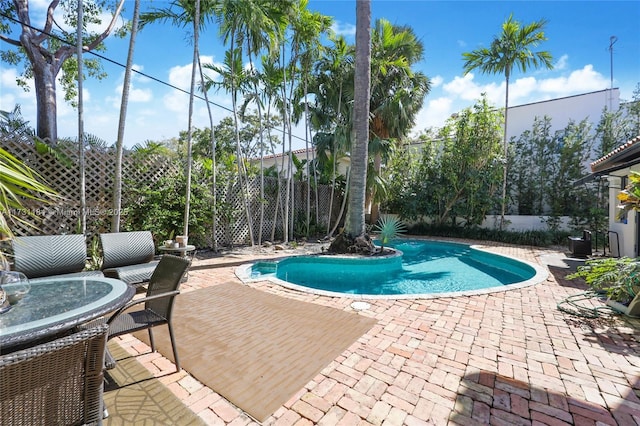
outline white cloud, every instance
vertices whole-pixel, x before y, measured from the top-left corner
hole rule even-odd
[[[192,69],[192,64],[185,65],[181,65],[175,66],[170,68],[169,73],[169,83],[183,90],[189,90],[190,86],[191,77]]]
[[[554,70],[563,70],[567,68],[568,66],[568,55],[566,54],[562,55],[554,65]]]
[[[165,107],[172,111],[185,111],[188,107],[188,94],[190,87],[192,64],[172,67],[169,72],[169,82],[170,84],[183,90],[169,89],[163,100]],[[230,96],[226,95],[224,91],[217,92],[210,90],[208,94],[210,101],[224,105],[230,108],[231,104]],[[219,80],[219,76],[213,71],[203,67],[203,72],[210,78],[214,80]],[[222,67],[221,63],[214,63],[212,56],[202,56],[200,61],[204,64],[210,63]],[[202,95],[199,91],[198,96]]]
[[[474,75],[470,73],[461,77],[456,75],[451,82],[446,83],[442,86],[445,93],[456,98],[467,101],[474,101],[480,98],[483,92],[486,94],[489,101],[494,103],[503,96],[504,90],[504,83],[498,84],[493,82],[483,85],[477,84],[474,80]]]
[[[352,24],[339,21],[334,21],[331,28],[337,35],[350,36],[355,36],[356,30],[356,26]]]
[[[516,80],[510,83],[509,92],[510,104],[518,103],[522,100],[528,99],[538,88],[538,83],[534,77],[524,77]],[[502,105],[504,102],[504,89],[503,89],[502,98],[503,98]]]
[[[605,89],[609,86],[609,80],[599,73],[593,70],[593,66],[589,64],[584,66],[582,69],[571,72],[568,77],[561,77],[545,79],[540,81],[539,86],[540,92],[547,94],[553,97],[558,97],[567,96],[572,94],[581,93]]]
[[[438,75],[430,79],[432,89],[433,88],[435,88],[441,86],[444,80],[444,79],[442,76]]]
[[[427,100],[426,105],[418,114],[414,131],[421,131],[430,127],[441,127],[450,116],[452,112],[453,104],[453,99],[446,97],[441,97],[431,100]]]
[[[87,30],[91,33],[100,34],[104,32],[109,26],[113,18],[113,13],[104,9],[97,17],[101,24],[91,23],[87,26]],[[71,33],[76,33],[76,27],[71,27],[65,22],[63,14],[63,7],[60,6],[55,9],[54,18],[62,30]],[[116,18],[114,27],[111,31],[112,34],[122,28],[128,22],[121,15]],[[44,13],[50,2],[46,1],[43,12]],[[42,21],[41,25],[43,25],[46,14],[41,17]],[[38,6],[38,11],[41,11]],[[30,3],[31,6],[32,1]]]
[[[130,102],[150,102],[153,98],[153,93],[151,89],[130,88],[129,99]]]

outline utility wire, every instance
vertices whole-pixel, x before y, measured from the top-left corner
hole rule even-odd
[[[37,31],[70,46],[74,46],[74,44],[54,34],[45,32],[40,29],[24,23],[10,16],[0,12],[0,16],[1,16],[15,23]],[[188,95],[190,94],[190,92],[158,78],[132,68],[133,72],[139,75]],[[86,50],[86,52],[103,60],[126,69],[126,65],[93,51]],[[194,97],[229,112],[233,113],[233,110],[229,108],[214,102],[194,93]],[[292,133],[292,137],[302,141],[306,140]]]

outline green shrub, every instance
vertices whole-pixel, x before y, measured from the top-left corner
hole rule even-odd
[[[130,205],[127,215],[123,217],[123,230],[127,231],[140,230],[150,230],[157,241],[163,241],[169,239],[174,235],[181,235],[183,231],[186,185],[186,177],[181,173],[174,176],[162,177],[154,187],[131,187],[131,194],[135,200]],[[205,236],[211,233],[212,219],[210,190],[205,185],[197,184],[197,179],[193,179],[191,189],[189,224],[189,243],[201,248],[207,245]]]
[[[501,242],[510,244],[535,246],[544,247],[555,245],[566,245],[569,232],[561,231],[524,231],[520,232],[514,231],[503,231],[495,229],[488,229],[473,227],[439,226],[423,223],[419,223],[409,228],[408,233],[414,235],[426,235],[438,237],[448,237]]]

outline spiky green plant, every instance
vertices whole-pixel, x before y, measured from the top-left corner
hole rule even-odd
[[[382,214],[373,230],[378,233],[381,245],[380,253],[384,253],[384,246],[393,240],[399,238],[402,233],[406,232],[407,229],[405,224],[397,216],[383,215]]]
[[[8,239],[14,237],[10,226],[12,223],[19,222],[26,225],[32,226],[30,222],[23,218],[22,212],[24,211],[23,207],[22,200],[27,199],[31,199],[46,202],[48,197],[57,197],[56,193],[50,188],[41,182],[42,178],[23,163],[7,151],[0,147],[0,237]],[[0,251],[0,269],[6,268],[6,260],[4,254]]]
[[[604,258],[587,260],[583,266],[579,266],[576,272],[567,276],[567,279],[583,278],[588,286],[595,291],[604,291],[610,299],[624,303],[630,301],[640,290],[640,260],[626,257],[621,258]]]

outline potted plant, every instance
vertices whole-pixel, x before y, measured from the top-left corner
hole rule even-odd
[[[632,317],[640,317],[640,259],[634,259],[626,257],[620,258],[604,258],[587,260],[584,266],[578,267],[576,272],[567,276],[568,279],[583,278],[591,289],[599,293],[606,294],[607,298],[605,303],[617,311]]]

